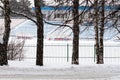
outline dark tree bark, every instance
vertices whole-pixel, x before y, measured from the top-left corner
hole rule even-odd
[[[44,34],[43,36],[44,32],[43,30],[44,28],[43,21],[41,9],[41,5],[40,4],[41,0],[34,0],[35,10],[37,22],[36,25],[37,23],[37,52],[36,61],[36,65],[43,66],[43,48],[44,42],[43,44],[44,40],[43,42]]]
[[[73,19],[74,17],[73,22],[73,46],[72,59],[72,64],[79,64],[79,8],[78,10],[79,6],[79,0],[73,0]]]
[[[105,5],[104,7],[105,3],[105,2],[106,1],[102,0],[99,2],[98,0],[94,0],[94,4],[95,18],[94,16],[95,20],[94,18],[95,22],[95,28],[94,26],[95,32],[95,44],[96,56],[96,60],[97,62],[95,63],[99,64],[103,64],[104,62],[104,55],[103,57],[104,51],[104,43],[103,45],[104,39],[104,17],[105,19],[104,12],[105,12],[104,9]],[[101,8],[98,7],[100,4]],[[98,15],[99,14],[101,15]]]
[[[97,57],[97,64],[103,64],[104,62],[103,57],[104,59],[103,53],[104,55],[104,43],[103,45],[104,39],[104,18],[105,18],[104,14],[105,10],[104,12],[105,2],[105,0],[101,0],[101,4],[100,15],[100,39],[99,43],[100,41],[99,49],[99,53]]]
[[[95,13],[94,18],[95,22],[94,20],[95,24],[94,28],[95,32],[95,50],[96,54],[95,52],[97,60],[98,61],[99,54],[98,56],[99,52],[99,32],[98,21],[99,19],[98,10],[99,12],[98,7],[98,0],[94,0],[94,11]]]
[[[4,16],[5,30],[3,36],[3,43],[0,43],[0,65],[8,65],[7,54],[7,47],[9,39],[10,31],[10,24],[11,22],[10,17],[10,13],[9,0],[5,0],[3,1],[4,9],[4,14],[5,18]]]

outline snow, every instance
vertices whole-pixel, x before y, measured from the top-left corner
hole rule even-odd
[[[34,39],[26,39],[25,44],[25,46],[35,46],[35,47],[27,47],[23,48],[25,49],[24,53],[25,55],[25,59],[21,61],[16,60],[14,61],[9,61],[9,65],[0,67],[0,80],[66,80],[64,79],[71,80],[119,80],[120,76],[120,67],[119,60],[113,61],[113,62],[114,64],[111,63],[112,61],[108,60],[108,63],[102,64],[95,64],[95,61],[94,63],[93,58],[91,59],[86,59],[88,58],[82,59],[80,59],[80,64],[78,65],[71,65],[71,57],[67,63],[66,58],[60,60],[59,58],[57,59],[44,58],[44,66],[40,67],[35,65],[36,60],[35,60],[36,44],[36,38],[32,38]],[[65,47],[63,46],[61,48],[57,46],[48,46],[43,48],[45,48],[44,52],[44,56],[66,56],[66,46],[67,44],[71,45],[72,43],[72,41],[54,41],[44,40],[44,44],[46,45],[65,45]],[[94,41],[88,40],[89,41],[81,40],[79,45],[84,47],[79,49],[81,50],[79,51],[85,51],[82,53],[79,55],[85,57],[87,55],[87,57],[91,56],[94,52]],[[119,42],[107,41],[105,42],[105,46],[119,46],[120,43]],[[106,50],[110,52],[105,52],[107,53],[111,52],[111,54],[115,53],[115,57],[118,53],[117,50],[110,48],[110,49]],[[71,53],[72,47],[69,47],[69,52],[71,56]],[[89,55],[85,53],[88,53],[89,51],[90,55]],[[113,50],[115,52],[112,52]],[[90,50],[92,49],[93,51]],[[112,51],[110,51],[111,49]],[[60,54],[61,53],[63,54]],[[27,77],[28,76],[30,77]]]
[[[25,50],[26,57],[24,60],[20,61],[9,61],[9,65],[7,66],[0,67],[0,80],[66,80],[64,79],[71,80],[119,80],[120,76],[120,67],[119,60],[115,61],[114,62],[113,60],[114,64],[109,64],[113,61],[108,60],[109,63],[101,64],[95,64],[95,62],[93,62],[93,57],[92,60],[85,58],[84,60],[80,59],[80,64],[78,65],[71,65],[71,59],[68,63],[65,58],[65,60],[60,60],[54,59],[52,60],[44,58],[44,66],[40,67],[35,65],[35,58],[36,54],[35,56],[36,47],[28,48],[25,47],[26,51]],[[55,55],[59,53],[64,53],[61,55],[56,55],[59,56],[63,56],[65,53],[66,52],[65,47],[59,49],[59,46],[57,49],[57,46],[53,47],[49,46],[51,47],[46,48],[45,46],[45,54],[43,55]],[[89,47],[85,48],[87,45],[91,45],[93,49],[94,41],[89,41],[81,40],[80,43],[81,47],[82,46],[86,45],[85,46],[84,48],[81,48],[81,51],[85,51],[84,54],[82,54],[82,56],[86,56],[85,54],[89,52],[90,54]],[[70,41],[52,41],[46,40],[44,41],[45,45],[64,45],[68,44],[70,45],[73,43]],[[36,38],[35,38],[28,40],[28,38],[25,42],[25,45],[32,46],[36,46]],[[110,47],[114,45],[115,46],[119,46],[120,43],[118,41],[117,43],[110,41],[106,41],[104,45]],[[106,50],[112,53],[112,54],[114,53],[116,57],[116,54],[119,52],[115,53],[117,52],[113,49],[114,52],[113,52],[109,50],[113,50],[111,49]],[[26,58],[28,57],[34,57],[34,58]],[[70,50],[71,52],[71,47]],[[117,48],[116,50],[118,50]],[[27,77],[28,76],[30,77]]]
[[[44,54],[45,60],[43,61],[48,62],[48,61],[50,62],[54,62],[52,61],[59,62],[63,62],[68,60],[69,62],[71,61],[72,53],[72,40],[62,40],[64,41],[56,40],[47,40],[50,34],[48,33],[51,31],[57,27],[58,26],[47,25],[49,24],[44,24],[45,28],[44,26],[44,34],[45,38],[44,43],[45,47],[44,45]],[[26,21],[19,25],[13,29],[12,28],[11,35],[14,35],[18,37],[16,38],[21,37],[26,37],[26,36],[30,38],[31,39],[26,39],[25,41],[25,45],[23,53],[24,53],[26,58],[31,59],[35,59],[36,55],[35,52],[36,54],[36,45],[37,41],[36,36],[37,35],[36,32],[37,31],[36,27],[34,23],[28,20],[26,20]],[[120,56],[119,52],[120,48],[119,44],[120,44],[119,42],[115,42],[112,40],[106,40],[104,44],[105,44],[104,52],[105,54],[104,53],[105,60],[105,64],[112,64],[116,63],[120,64],[119,61]],[[80,40],[80,46],[79,50],[80,54],[80,61],[84,63],[85,62],[94,63],[95,59],[95,55],[94,52],[95,54],[94,44],[94,40],[90,40],[82,39],[84,40]],[[108,36],[113,35],[113,34],[112,30],[109,35],[108,32],[106,35]],[[58,33],[60,33],[59,30]],[[56,36],[54,35],[53,35],[54,37]],[[64,34],[64,29],[63,32]],[[56,23],[58,23],[57,21]],[[69,31],[68,33],[70,33]],[[11,40],[13,40],[12,38]],[[85,34],[84,35],[85,37]]]
[[[63,28],[62,26],[60,29],[60,26],[51,25],[44,23],[44,38],[47,39],[52,40],[56,40],[57,38],[57,40],[61,39],[66,40],[72,40],[73,36],[72,35],[72,30],[70,28],[66,27]],[[27,37],[25,36],[30,37],[32,38],[37,36],[37,28],[35,24],[31,21],[29,20],[27,20],[25,21],[13,29],[12,30],[10,35],[13,36],[22,36]],[[79,37],[81,38],[79,39],[94,39],[94,28],[92,25],[91,27],[87,29],[86,28],[86,26],[82,26],[80,30],[82,30],[79,32],[81,32]],[[107,29],[105,30],[104,39],[108,40],[113,39],[114,36],[117,36],[118,32],[117,33],[116,29],[112,28],[113,29]],[[50,23],[63,24],[60,22],[50,21]],[[70,25],[71,27],[71,24],[67,24]],[[85,31],[84,29],[85,29],[86,29]],[[84,31],[83,33],[83,29]]]
[[[13,29],[17,26],[24,22],[26,20],[24,19],[11,19],[11,29]],[[3,43],[3,38],[4,26],[4,19],[0,19],[0,43]]]
[[[54,41],[50,40],[51,41],[47,40],[44,40],[44,61],[47,62],[49,61],[49,63],[58,62],[71,62],[72,52],[72,41],[58,41],[52,40]],[[119,55],[120,45],[119,47],[120,43],[119,42],[109,41],[105,41],[104,44],[104,50],[105,64],[120,64],[119,59],[120,61],[120,53]],[[95,56],[94,41],[88,40],[80,40],[79,51],[80,55],[79,53],[80,60],[79,61],[83,63],[95,63]],[[37,44],[36,40],[37,42],[36,38],[32,38],[34,39],[26,40],[25,41],[25,46],[23,52],[24,53],[26,58],[29,59],[35,59],[36,57],[36,42]]]
[[[25,21],[27,19],[19,19],[15,18],[17,19],[11,19],[11,29],[17,26]],[[4,23],[4,19],[0,19],[0,29],[3,28]]]
[[[108,65],[104,64],[100,65],[94,64],[88,64],[90,63],[86,64],[72,65],[69,63],[55,63],[49,64],[48,62],[44,64],[44,66],[43,67],[37,66],[35,65],[35,61],[33,60],[26,60],[22,61],[9,61],[9,66],[6,66],[0,67],[0,80],[29,80],[27,79],[32,80],[62,80],[66,79],[69,80],[119,80],[120,76],[120,65]],[[28,76],[30,77],[27,77]]]
[[[44,42],[45,46],[44,47],[44,56],[49,56],[48,58],[46,57],[44,59],[44,66],[37,66],[35,65],[36,59],[35,61],[36,55],[36,43],[37,39],[34,37],[31,39],[26,39],[23,53],[25,54],[25,59],[21,61],[16,60],[14,61],[9,61],[9,65],[7,66],[0,66],[0,80],[65,80],[63,79],[72,80],[119,80],[120,76],[120,65],[119,58],[115,59],[108,59],[110,58],[105,59],[105,64],[95,64],[94,59],[94,41],[92,40],[80,40],[80,57],[84,57],[82,58],[80,58],[80,64],[78,65],[71,65],[72,47],[72,41],[60,41],[50,40],[50,41],[45,39]],[[120,57],[119,53],[120,47],[120,42],[116,42],[109,40],[110,41],[105,41],[105,57]],[[29,21],[26,21],[25,22],[18,26],[13,29],[13,34],[14,34],[19,31],[17,30],[21,25],[26,27],[30,25],[27,25],[25,24]],[[68,61],[67,62],[67,58],[54,58],[55,57],[66,57],[67,53],[67,44],[69,49],[69,51],[68,49],[70,59],[69,57]],[[10,40],[15,40],[15,38],[11,37]],[[32,25],[34,25],[33,23],[29,22],[31,26]],[[34,33],[36,29],[33,29],[34,32],[33,37],[35,33]],[[50,30],[52,29],[48,29],[48,31]],[[53,58],[49,58],[49,57],[53,57]],[[25,31],[28,32],[28,30]],[[86,58],[89,57],[91,58]],[[32,26],[34,27],[36,26]],[[15,31],[17,32],[14,32]],[[46,32],[47,34],[47,31]]]

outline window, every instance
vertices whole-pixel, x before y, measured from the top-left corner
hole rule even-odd
[[[117,14],[112,14],[108,16],[110,17],[108,18],[115,18],[119,15]]]
[[[67,18],[67,14],[63,14],[57,13],[59,14],[55,14],[54,17],[55,18]]]

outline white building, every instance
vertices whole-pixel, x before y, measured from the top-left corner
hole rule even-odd
[[[56,21],[63,22],[67,20],[70,20],[72,17],[72,8],[69,4],[65,4],[61,6],[55,6],[59,4],[57,3],[53,0],[47,3],[49,5],[42,7],[42,9],[43,15],[46,20],[51,21]],[[80,38],[83,39],[94,39],[94,28],[91,22],[91,19],[89,19],[94,17],[91,15],[86,14],[83,18],[84,20],[84,21],[83,25],[79,25],[82,26],[86,26],[81,28],[83,29],[79,29],[82,30],[79,32],[83,32],[81,31],[85,29],[84,28],[88,27],[88,26],[92,28],[87,29],[82,33],[80,34]],[[70,30],[67,29],[69,28],[65,28],[63,29],[53,30],[54,32],[51,31],[47,36],[47,39],[52,40],[67,40],[72,39],[72,33],[71,35],[72,31]],[[108,29],[110,30],[105,30],[104,39],[109,40],[113,38],[114,36],[118,34],[118,32],[114,29]],[[106,5],[110,2],[106,3],[105,8],[106,12],[105,10],[105,15],[108,15],[108,11],[109,12],[112,10],[114,10],[118,8],[119,7],[117,3],[115,4],[118,6],[112,6]],[[85,4],[83,4],[79,6],[79,13],[80,13],[84,10],[91,10],[91,13],[93,9],[94,11],[94,8],[90,8],[90,6],[85,6]],[[108,26],[111,24],[109,23],[108,23],[104,26]],[[83,0],[81,0],[80,5],[82,1]],[[111,17],[114,15],[109,16]],[[119,13],[118,15],[120,15]],[[71,25],[72,27],[72,24]]]
[[[72,17],[72,0],[44,0],[46,5],[47,6],[42,7],[42,10],[43,16],[46,20],[51,21],[60,21],[64,22],[66,20],[70,20]],[[80,4],[79,8],[79,12],[80,14],[83,10],[88,11],[86,10],[91,10],[91,13],[94,8],[92,7],[91,9],[90,5],[91,7],[91,3],[89,2],[87,3],[83,1],[85,0],[80,0],[79,4]],[[105,9],[106,10],[105,14],[107,15],[110,10],[113,10],[113,5],[112,7],[108,5],[111,1],[112,0],[106,0],[108,1],[104,4],[106,4]],[[82,19],[88,20],[88,17],[90,21],[90,17],[94,17],[91,15],[86,14],[83,18],[82,16]],[[114,4],[118,5],[119,8],[120,3],[119,5],[120,2],[116,0],[116,3]],[[94,0],[91,0],[92,4]],[[69,2],[66,2],[67,1]]]

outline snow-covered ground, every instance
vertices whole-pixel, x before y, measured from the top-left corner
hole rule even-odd
[[[94,41],[80,41],[80,56],[85,57],[87,58],[80,59],[80,64],[78,65],[71,65],[71,59],[70,57],[68,63],[65,57],[65,59],[56,58],[50,59],[52,58],[44,58],[44,66],[40,67],[35,65],[36,43],[36,38],[32,38],[34,39],[26,40],[25,46],[34,46],[32,47],[25,47],[25,53],[24,51],[25,57],[25,59],[21,61],[9,61],[9,65],[7,66],[0,67],[0,80],[119,80],[120,76],[120,65],[119,63],[120,59],[116,60],[113,59],[113,60],[108,59],[108,63],[102,64],[95,64],[94,59],[94,58],[89,59],[89,58],[86,57],[93,57],[94,55]],[[45,45],[49,45],[46,47],[44,47],[44,56],[47,56],[62,57],[66,56],[66,46],[67,44],[71,45],[72,42],[70,41],[53,41],[45,40]],[[115,49],[117,48],[114,47],[119,46],[119,42],[117,43],[115,43],[111,41],[107,42],[105,42],[105,46],[108,47],[107,51],[105,47],[106,52],[104,52],[110,56],[119,57],[119,48]],[[70,47],[69,46],[69,51],[71,57],[71,52],[72,48]],[[32,57],[33,58],[28,58],[28,57]],[[57,45],[59,46],[56,46]],[[63,46],[60,46],[61,45]]]
[[[33,60],[27,60],[23,61],[9,61],[9,66],[6,66],[0,67],[0,80],[119,80],[120,76],[120,65],[108,65],[102,64],[104,65],[90,64],[89,63],[87,64],[72,65],[69,63],[52,63],[54,64],[45,63],[43,67],[37,66],[35,65],[35,61]]]

